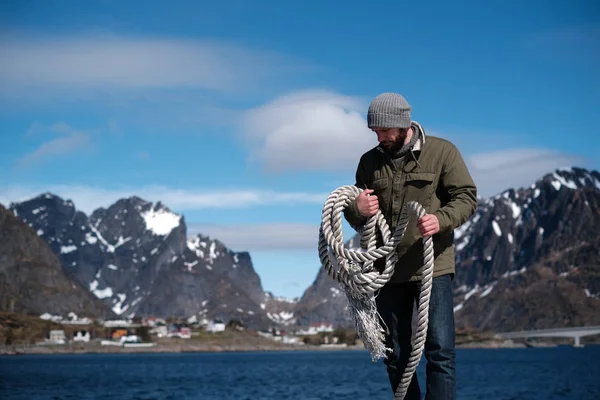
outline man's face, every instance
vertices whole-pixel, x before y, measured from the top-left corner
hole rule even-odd
[[[405,143],[408,129],[394,128],[374,128],[372,129],[377,135],[378,140],[385,149],[389,151],[399,150]]]

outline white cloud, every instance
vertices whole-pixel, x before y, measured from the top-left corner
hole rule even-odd
[[[516,148],[465,156],[466,161],[478,189],[479,195],[483,197],[491,196],[509,188],[527,187],[547,174],[561,167],[579,166],[584,167],[587,162],[583,157],[558,152],[552,150],[536,148]]]
[[[267,169],[273,171],[303,170],[332,171],[354,171],[361,154],[376,144],[375,135],[368,130],[363,116],[366,112],[367,105],[359,99],[330,92],[314,90],[294,93],[247,112],[244,119],[243,130],[244,139],[252,151],[252,157],[262,162]],[[463,154],[478,187],[481,196],[486,197],[511,187],[529,186],[545,174],[564,166],[578,165],[583,166],[586,162],[584,158],[541,148],[515,148],[498,151],[469,153]],[[472,152],[475,148],[468,134],[453,134],[450,139],[463,145],[458,148],[469,148]],[[505,147],[507,143],[497,143],[497,147]],[[497,136],[491,136],[489,141],[498,140]]]
[[[49,133],[58,137],[42,142],[36,149],[20,158],[17,165],[22,168],[27,167],[52,157],[65,155],[90,146],[91,145],[90,134],[81,130],[77,130],[64,123],[57,123],[51,126],[45,126],[38,123],[34,123],[27,133],[27,136],[35,137]]]
[[[367,127],[364,117],[367,105],[356,98],[322,90],[313,90],[294,93],[278,98],[271,102],[260,107],[247,111],[243,119],[242,130],[243,138],[252,151],[252,158],[261,161],[267,170],[274,171],[297,170],[339,170],[346,171],[355,169],[360,155],[377,144],[376,137]]]
[[[330,193],[288,192],[280,192],[264,190],[248,189],[234,190],[222,189],[199,191],[171,188],[162,186],[135,187],[115,189],[105,189],[88,186],[76,185],[44,185],[43,190],[38,186],[22,186],[0,187],[0,203],[7,205],[11,202],[23,201],[39,195],[43,192],[50,192],[63,198],[72,200],[78,209],[88,214],[100,207],[108,207],[118,200],[135,195],[145,200],[154,202],[160,201],[171,209],[183,212],[189,210],[242,208],[246,207],[285,204],[323,204]]]
[[[191,236],[200,233],[217,239],[224,243],[227,247],[237,251],[247,251],[251,252],[269,250],[296,250],[315,249],[315,255],[318,239],[319,226],[303,223],[271,223],[247,225],[212,225],[195,223],[193,224],[188,224],[188,234]]]
[[[285,70],[303,68],[301,63],[279,54],[249,49],[229,43],[202,39],[193,40],[165,37],[125,37],[110,35],[33,36],[13,36],[4,34],[0,51],[0,89],[34,89],[42,88],[67,89],[94,89],[101,92],[117,88],[138,89],[171,89],[178,88],[223,91],[237,91],[260,83]]]
[[[109,133],[127,132],[132,128],[161,133],[180,133],[184,131],[198,131],[228,127],[239,115],[240,102],[256,96],[270,96],[276,90],[294,85],[299,75],[304,79],[313,71],[320,70],[316,65],[293,56],[208,38],[157,37],[87,33],[58,36],[54,35],[10,34],[0,32],[0,101],[3,113],[21,113],[39,109],[52,109],[81,110],[83,106],[93,107],[95,115],[101,115],[109,121]]]

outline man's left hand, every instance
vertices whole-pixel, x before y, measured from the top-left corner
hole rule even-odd
[[[440,228],[438,218],[433,214],[426,214],[421,218],[420,218],[417,224],[418,227],[422,236],[426,237],[431,236],[439,232]]]

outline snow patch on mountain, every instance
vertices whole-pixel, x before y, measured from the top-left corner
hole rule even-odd
[[[118,300],[114,299],[113,301],[117,303],[112,307],[113,312],[115,312],[115,314],[120,315],[126,311],[129,307],[129,305],[124,305],[124,303],[126,299],[126,294],[120,293],[121,294],[117,294]]]
[[[63,254],[67,254],[72,252],[76,250],[77,250],[77,246],[73,245],[70,245],[66,246],[61,246],[60,251]]]
[[[107,287],[103,289],[98,289],[99,281],[95,280],[90,283],[89,288],[89,289],[94,295],[100,299],[102,299],[109,298],[113,296],[113,291],[111,287]]]
[[[496,220],[493,220],[492,222],[492,226],[494,231],[497,236],[502,236],[502,232],[500,227]]]
[[[275,323],[285,325],[289,325],[295,323],[294,316],[294,312],[289,312],[283,311],[276,314],[273,314],[269,312],[267,312],[267,317],[272,321]]]
[[[294,304],[298,302],[297,298],[292,299],[282,296],[276,296],[274,295],[270,292],[265,292],[265,299],[270,300],[272,300],[283,303]]]
[[[198,236],[197,236],[193,238],[189,240],[188,240],[186,244],[188,249],[194,253],[198,258],[203,259],[204,259],[204,250],[202,249],[206,248],[206,243]]]
[[[92,231],[96,236],[97,239],[106,247],[106,251],[110,253],[114,253],[115,247],[109,243],[108,242],[97,229],[96,227],[90,224],[89,226]],[[100,219],[97,223],[98,224],[100,223]]]
[[[566,178],[560,175],[556,172],[555,171],[552,175],[555,179],[551,181],[551,183],[556,190],[560,190],[561,186],[565,186],[571,189],[577,189],[577,185],[574,181],[565,179]]]
[[[141,215],[146,225],[146,228],[154,234],[160,236],[165,236],[171,233],[173,229],[179,226],[181,220],[181,216],[176,214],[161,207],[156,209],[154,207],[141,213]]]

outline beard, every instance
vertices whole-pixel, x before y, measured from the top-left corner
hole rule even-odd
[[[397,136],[395,140],[391,141],[386,141],[382,142],[382,144],[385,149],[391,153],[393,153],[401,149],[404,145],[406,140],[407,134],[408,133],[400,131],[402,132]]]

